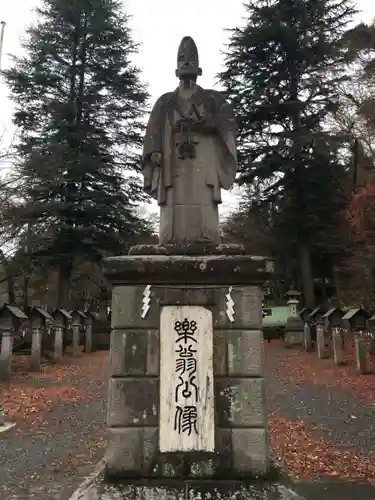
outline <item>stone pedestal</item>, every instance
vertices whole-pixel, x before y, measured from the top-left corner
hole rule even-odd
[[[92,321],[93,321],[91,316],[87,316],[85,320],[85,334],[84,353],[88,353],[92,352]]]
[[[318,323],[316,327],[316,336],[317,354],[319,358],[320,359],[324,359],[330,357],[331,353],[330,352],[330,344],[326,334],[325,328],[323,324]]]
[[[0,380],[7,380],[10,378],[11,374],[12,348],[13,350],[13,336],[12,331],[4,331],[3,329],[1,338],[0,357]]]
[[[73,323],[72,326],[72,355],[76,357],[80,355],[80,323]]]
[[[368,373],[367,362],[367,344],[365,340],[358,335],[356,335],[354,341],[355,339],[355,346],[356,360],[357,370],[362,374],[366,374]]]
[[[303,341],[304,331],[304,326],[302,321],[297,311],[299,301],[297,297],[301,294],[296,291],[290,291],[286,294],[291,297],[290,298],[287,303],[288,305],[288,314],[287,323],[285,328],[284,339],[284,347],[289,348],[295,345],[302,345]]]
[[[111,375],[108,398],[108,444],[105,458],[109,477],[244,477],[265,476],[269,469],[266,404],[263,365],[264,360],[262,327],[262,298],[261,287],[271,271],[271,263],[265,259],[242,255],[132,255],[104,259],[103,272],[113,285],[111,349]],[[159,429],[160,425],[160,313],[167,306],[200,306],[211,312],[213,324],[212,328],[214,417],[210,428],[214,430],[214,448],[212,452],[193,451],[189,452],[160,453]],[[175,366],[170,365],[170,377],[176,377]],[[200,447],[209,450],[211,446]],[[163,375],[167,372],[163,365]]]
[[[303,342],[304,350],[307,352],[311,352],[312,350],[312,341],[311,337],[310,324],[307,322],[305,322],[304,325]]]
[[[58,325],[57,324],[54,328],[54,353],[53,353],[55,362],[56,361],[61,361],[63,358],[63,344],[64,326]]]
[[[342,365],[344,362],[344,344],[342,332],[342,329],[338,327],[333,327],[332,330],[332,342],[334,361],[336,365]]]
[[[32,344],[31,348],[30,371],[40,371],[41,359],[42,336],[40,327],[34,327],[32,330]]]

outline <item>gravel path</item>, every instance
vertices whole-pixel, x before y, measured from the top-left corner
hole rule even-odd
[[[64,500],[68,498],[87,473],[103,454],[105,430],[104,426],[105,418],[105,407],[104,400],[85,404],[67,405],[51,412],[48,419],[48,424],[32,432],[19,434],[15,429],[1,437],[0,444],[0,497],[4,500],[38,499],[53,500]]]
[[[47,365],[41,373],[33,375],[15,371],[10,385],[0,385],[0,394],[18,424],[12,430],[0,435],[0,500],[68,500],[73,492],[103,456],[105,445],[105,429],[107,382],[109,361],[107,352],[96,352],[73,359],[68,357],[61,365]],[[14,393],[14,406],[11,398]],[[22,401],[22,394],[26,399]]]

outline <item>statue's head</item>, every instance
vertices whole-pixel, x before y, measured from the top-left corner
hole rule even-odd
[[[198,76],[202,75],[202,70],[199,66],[199,61],[198,50],[196,45],[193,39],[189,36],[185,36],[182,40],[179,47],[178,51],[177,60],[177,65],[176,76],[182,80],[196,80]]]

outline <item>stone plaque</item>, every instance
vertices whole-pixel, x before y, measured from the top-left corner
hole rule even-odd
[[[213,372],[213,327],[212,312],[201,306],[166,306],[162,308],[160,322],[160,424],[159,446],[160,452],[178,452],[197,451],[214,452],[214,432],[215,426],[214,415]]]

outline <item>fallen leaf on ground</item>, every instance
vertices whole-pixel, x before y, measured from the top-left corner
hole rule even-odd
[[[355,353],[354,344],[348,340],[345,349],[345,365],[338,366],[334,364],[333,358],[319,359],[316,352],[307,353],[299,346],[287,349],[283,347],[283,341],[276,340],[269,343],[265,342],[266,361],[275,376],[292,380],[297,384],[309,384],[322,385],[332,387],[336,387],[355,392],[357,396],[363,399],[365,403],[375,404],[375,374],[371,374],[363,375],[358,372],[355,363]],[[375,360],[373,356],[369,356],[369,361],[374,364]]]
[[[43,423],[44,419],[41,415],[61,405],[91,401],[104,398],[105,389],[104,385],[108,377],[108,351],[98,351],[90,354],[83,354],[76,358],[67,356],[59,363],[43,360],[40,372],[34,373],[28,371],[29,356],[13,356],[12,365],[12,376],[10,382],[0,382],[0,406],[3,406],[6,417],[13,421],[32,423]]]
[[[333,477],[352,481],[367,482],[375,485],[375,456],[369,457],[359,455],[348,449],[338,449],[332,444],[320,439],[316,439],[312,433],[313,429],[302,420],[294,421],[288,420],[274,413],[269,416],[269,433],[272,455],[275,461],[287,472],[297,479],[313,480]]]

